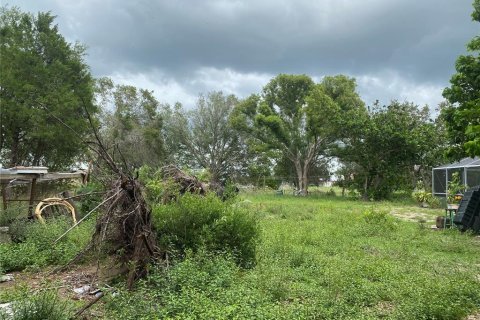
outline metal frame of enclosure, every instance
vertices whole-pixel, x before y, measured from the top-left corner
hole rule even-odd
[[[446,197],[448,185],[451,180],[454,173],[458,172],[461,179],[462,184],[467,187],[472,187],[480,185],[480,157],[476,157],[474,158],[465,158],[458,162],[437,167],[432,169],[432,195]]]

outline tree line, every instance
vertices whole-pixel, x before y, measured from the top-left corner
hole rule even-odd
[[[96,128],[118,162],[131,169],[147,166],[154,168],[173,163],[181,167],[204,169],[211,183],[222,183],[227,180],[256,182],[261,177],[274,187],[276,176],[289,176],[301,194],[306,192],[314,177],[330,178],[333,158],[338,163],[336,174],[342,187],[358,191],[366,199],[383,199],[398,190],[411,190],[421,180],[428,189],[431,167],[452,159],[480,154],[480,39],[476,36],[468,45],[468,54],[459,57],[456,64],[457,73],[452,76],[450,86],[444,90],[445,101],[438,106],[438,115],[434,117],[427,106],[419,106],[412,102],[391,101],[388,105],[365,105],[357,91],[355,79],[345,75],[325,76],[318,84],[308,75],[279,74],[267,83],[262,90],[243,99],[216,90],[200,95],[193,110],[184,108],[181,103],[170,105],[159,102],[151,91],[133,86],[116,84],[109,78],[94,79],[84,59],[85,46],[67,43],[54,23],[55,17],[49,13],[29,14],[14,8],[2,7],[0,14],[1,53],[0,76],[0,160],[3,167],[22,165],[43,165],[53,169],[66,169],[77,163],[85,163],[95,158],[86,148],[92,134],[92,126]],[[472,19],[480,23],[480,0],[475,0]]]

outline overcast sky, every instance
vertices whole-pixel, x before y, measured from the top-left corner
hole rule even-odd
[[[7,3],[29,12],[50,11],[56,16],[60,31],[69,42],[79,41],[88,47],[87,61],[94,76],[109,76],[116,82],[153,90],[159,101],[170,103],[179,101],[188,106],[193,106],[199,93],[218,90],[244,97],[259,91],[271,78],[280,73],[308,74],[318,81],[325,75],[346,74],[357,79],[359,93],[368,105],[378,98],[383,105],[394,99],[411,101],[421,105],[427,104],[433,109],[443,100],[441,93],[454,71],[455,61],[459,54],[465,53],[465,45],[475,35],[479,34],[480,26],[471,21],[472,0],[257,0],[253,1],[190,0],[100,0],[12,0]]]

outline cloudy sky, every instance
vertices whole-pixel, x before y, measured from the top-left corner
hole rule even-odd
[[[252,0],[245,1],[199,0],[74,0],[12,0],[7,3],[29,12],[50,11],[56,16],[60,31],[70,42],[79,41],[88,47],[87,61],[94,76],[109,76],[117,82],[153,90],[161,102],[173,103],[179,101],[188,106],[193,106],[199,93],[218,90],[244,97],[257,92],[273,77],[279,73],[308,74],[318,81],[325,75],[346,74],[357,79],[359,92],[368,105],[377,99],[384,104],[393,99],[412,101],[420,105],[428,104],[433,110],[442,100],[441,92],[454,72],[454,63],[459,54],[465,53],[465,43],[480,32],[480,26],[471,21],[472,0]]]

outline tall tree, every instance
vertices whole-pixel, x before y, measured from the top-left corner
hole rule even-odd
[[[144,165],[148,165],[152,167],[157,167],[164,163],[165,157],[164,142],[162,132],[163,124],[159,102],[153,95],[153,92],[128,85],[115,85],[111,79],[106,78],[97,79],[96,92],[97,103],[102,107],[102,121],[103,135],[106,140],[106,144],[114,148],[112,153],[117,155],[117,160],[124,160],[130,165],[137,167]]]
[[[467,48],[470,54],[459,56],[456,62],[456,69],[457,73],[453,75],[450,81],[451,86],[443,91],[443,95],[451,104],[449,108],[445,108],[442,114],[446,122],[448,133],[452,146],[450,150],[450,154],[458,158],[466,154],[470,156],[480,155],[480,36],[476,36],[468,43]],[[480,22],[480,0],[475,0],[473,4],[474,10],[472,14],[472,21]]]
[[[292,75],[280,74],[269,82],[264,88],[261,95],[253,95],[246,99],[237,107],[234,118],[234,123],[237,128],[250,134],[250,142],[268,149],[280,150],[284,158],[289,160],[296,173],[300,193],[307,193],[309,178],[309,172],[327,152],[336,139],[340,115],[350,107],[357,108],[363,106],[355,91],[355,81],[344,76],[326,77],[321,84],[315,84],[310,77],[303,75]],[[351,103],[347,96],[356,97],[356,103]]]
[[[388,197],[393,191],[406,188],[412,188],[411,181],[411,175],[415,165],[430,166],[436,158],[431,156],[441,145],[441,139],[435,123],[431,120],[428,107],[421,108],[411,103],[400,103],[393,101],[390,105],[382,107],[375,105],[366,117],[360,118],[356,129],[348,139],[343,139],[337,154],[349,170],[344,173],[347,179],[352,179],[349,184],[361,193],[364,199],[382,199]]]
[[[186,111],[180,108],[176,108],[174,117],[172,120],[171,134],[179,138],[178,143],[186,150],[194,165],[203,167],[209,171],[211,175],[211,183],[217,183],[228,175],[231,174],[241,166],[244,159],[245,149],[240,136],[230,123],[230,117],[234,108],[238,104],[238,99],[233,95],[225,95],[221,92],[210,92],[205,96],[201,95],[198,99],[196,108],[190,111]]]
[[[84,48],[80,45],[67,43],[54,24],[54,17],[49,13],[39,13],[35,16],[20,11],[16,8],[0,7],[0,54],[1,58],[0,69],[0,161],[3,166],[28,165],[43,165],[53,168],[67,167],[76,161],[75,157],[83,153],[85,147],[80,139],[90,131],[85,108],[93,115],[97,111],[92,102],[92,87],[93,83],[88,67],[83,60]]]

